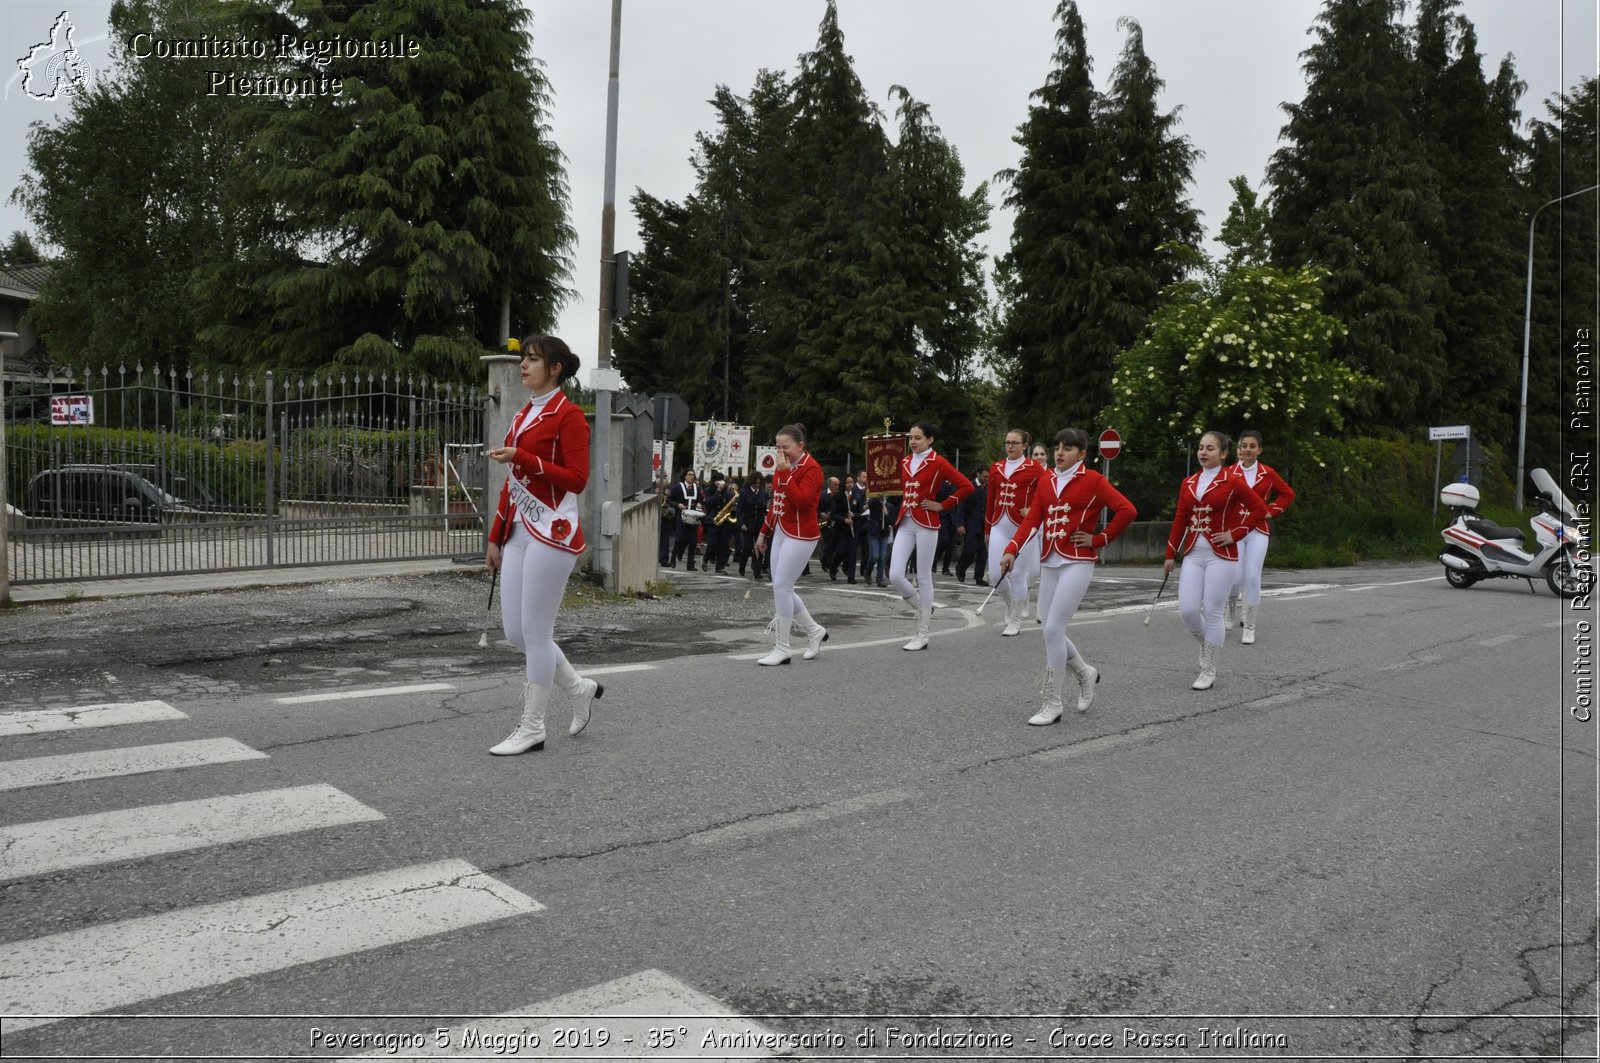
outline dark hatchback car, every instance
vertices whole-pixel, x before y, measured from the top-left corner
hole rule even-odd
[[[125,468],[107,465],[73,465],[45,471],[34,476],[29,484],[26,512],[31,517],[70,521],[122,523],[158,523],[166,513],[188,512],[191,507],[138,473]]]

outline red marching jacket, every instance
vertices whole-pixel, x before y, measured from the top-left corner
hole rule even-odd
[[[818,504],[823,485],[822,470],[809,453],[803,453],[798,462],[786,469],[780,468],[774,473],[770,504],[760,533],[770,538],[775,527],[781,526],[787,536],[800,540],[815,541],[821,537],[818,522]]]
[[[1041,530],[1040,552],[1043,560],[1055,553],[1070,560],[1093,561],[1098,558],[1098,550],[1119,536],[1136,518],[1136,508],[1103,475],[1080,464],[1057,492],[1057,475],[1050,471],[1038,478],[1029,514],[1004,550],[1007,554],[1018,555],[1034,530]],[[1072,534],[1081,530],[1090,532],[1093,537],[1090,546],[1080,546],[1071,541]],[[1093,527],[1103,510],[1111,510],[1112,516],[1103,532],[1095,532]]]
[[[575,554],[584,551],[584,539],[578,512],[578,495],[586,486],[589,473],[590,430],[583,411],[558,390],[537,413],[530,403],[514,419],[504,443],[518,452],[509,464],[507,479],[501,490],[490,533],[490,542],[503,544],[512,532],[511,521],[519,521],[527,532],[543,543]]]
[[[1295,501],[1295,493],[1281,476],[1272,468],[1264,463],[1256,462],[1258,473],[1253,488],[1258,497],[1267,504],[1269,518],[1277,518]],[[1268,535],[1271,533],[1270,525],[1263,521],[1256,530]],[[1248,483],[1248,476],[1244,466],[1235,466]],[[1243,521],[1247,515],[1242,512],[1237,515],[1237,519]]]
[[[1024,519],[1021,511],[1030,507],[1039,479],[1050,476],[1050,471],[1030,458],[1025,458],[1010,478],[1005,475],[1006,460],[999,460],[991,466],[986,487],[986,527],[993,527],[1004,515],[1020,526]]]
[[[1188,552],[1201,534],[1207,537],[1217,532],[1227,532],[1232,540],[1225,546],[1211,545],[1218,557],[1229,560],[1238,560],[1237,542],[1268,519],[1269,509],[1235,466],[1222,467],[1202,497],[1196,493],[1203,470],[1186,478],[1180,486],[1177,512],[1170,533],[1165,555],[1167,561]]]
[[[902,497],[899,521],[903,521],[908,515],[919,525],[932,529],[939,528],[939,515],[920,506],[921,501],[937,501],[937,493],[942,483],[949,482],[955,485],[955,491],[941,502],[943,511],[953,509],[974,490],[974,485],[949,462],[930,448],[918,472],[914,476],[911,471],[912,454],[902,458]]]

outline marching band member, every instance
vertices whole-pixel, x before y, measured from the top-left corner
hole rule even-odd
[[[1236,608],[1242,624],[1242,644],[1249,645],[1255,642],[1257,612],[1261,596],[1261,578],[1271,530],[1270,524],[1263,522],[1259,527],[1251,531],[1239,545],[1241,557],[1236,581],[1228,602],[1230,623]],[[1295,492],[1274,469],[1259,461],[1262,445],[1261,432],[1251,429],[1241,433],[1236,445],[1237,459],[1236,467],[1267,507],[1271,519],[1279,516],[1295,501]]]
[[[589,476],[590,431],[582,410],[564,394],[559,385],[576,374],[580,361],[560,338],[532,336],[521,342],[521,380],[533,396],[514,419],[502,446],[489,449],[486,456],[510,467],[493,519],[486,556],[487,568],[501,571],[503,628],[507,641],[525,653],[525,682],[520,723],[511,735],[488,751],[495,755],[515,755],[544,748],[545,716],[553,682],[560,684],[574,702],[569,734],[576,735],[588,724],[593,700],[603,696],[603,684],[579,676],[553,639],[554,622],[571,572],[584,544],[577,500]]]
[[[1235,581],[1239,555],[1238,542],[1267,518],[1269,510],[1236,467],[1223,467],[1231,441],[1222,432],[1210,431],[1202,435],[1196,451],[1201,470],[1186,478],[1180,486],[1176,516],[1169,534],[1164,571],[1170,573],[1178,556],[1185,555],[1178,591],[1180,618],[1202,646],[1199,661],[1200,672],[1191,689],[1210,690],[1216,679],[1216,657],[1225,638],[1224,603]]]
[[[1079,681],[1078,712],[1087,712],[1094,699],[1100,672],[1087,663],[1068,634],[1068,626],[1091,581],[1099,550],[1117,538],[1136,517],[1135,507],[1101,474],[1083,464],[1088,449],[1088,433],[1071,427],[1055,434],[1055,469],[1038,478],[1028,513],[1005,546],[999,570],[1002,575],[1019,566],[1017,559],[1024,551],[1040,557],[1039,596],[1050,690],[1039,711],[1027,721],[1031,725],[1049,725],[1059,720],[1064,710],[1062,695],[1068,668]],[[1094,530],[1103,510],[1111,513],[1105,530]],[[1040,533],[1039,547],[1029,547],[1029,539],[1036,531]]]
[[[901,648],[910,651],[926,649],[929,639],[933,606],[932,570],[938,545],[941,512],[956,507],[973,489],[973,484],[932,448],[939,429],[926,421],[912,426],[908,434],[911,453],[902,459],[902,501],[891,552],[890,584],[915,609],[918,620],[917,634]],[[914,587],[906,575],[910,555],[914,549],[916,553],[918,583]],[[954,490],[941,501],[935,501],[941,485],[954,484]]]
[[[988,574],[991,582],[1000,580],[1004,544],[1010,541],[1029,513],[1038,480],[1049,475],[1047,469],[1026,454],[1031,438],[1027,432],[1014,428],[1006,433],[1004,444],[1006,457],[991,465],[987,486],[987,507],[985,516],[988,542]],[[1038,579],[1040,552],[1029,550],[1023,552],[1003,586],[1005,591],[1005,620],[1002,635],[1018,636],[1027,605],[1030,583]]]
[[[822,469],[806,450],[804,425],[797,422],[780,428],[774,439],[779,452],[767,515],[754,545],[757,554],[767,554],[770,540],[769,572],[774,595],[775,617],[771,625],[775,633],[774,649],[756,663],[765,666],[787,665],[791,659],[790,634],[796,621],[807,638],[804,660],[815,660],[828,636],[826,629],[812,618],[794,587],[820,536],[818,506],[823,484]]]

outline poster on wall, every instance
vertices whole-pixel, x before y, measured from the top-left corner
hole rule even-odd
[[[690,464],[700,472],[720,472],[730,476],[744,476],[749,470],[751,426],[740,426],[712,420],[694,423],[694,455]]]

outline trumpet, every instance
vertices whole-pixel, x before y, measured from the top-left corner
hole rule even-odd
[[[737,501],[737,495],[734,495],[716,515],[714,519],[714,525],[721,526],[731,523],[737,518],[734,512]]]

